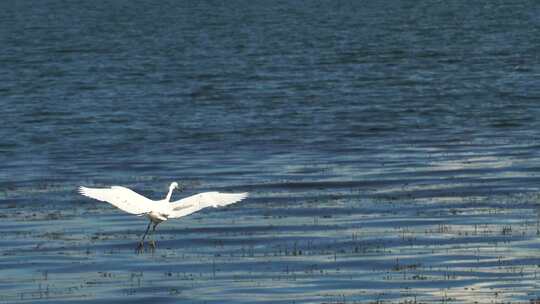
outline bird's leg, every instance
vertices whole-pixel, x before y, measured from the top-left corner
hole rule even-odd
[[[154,249],[156,248],[156,244],[154,240],[153,239],[153,238],[151,239],[153,240],[149,241],[149,245]],[[157,227],[158,223],[154,223],[152,230],[150,234],[153,237],[154,235],[155,229],[156,231],[156,225]]]
[[[150,228],[150,226],[152,223],[152,221],[150,221],[142,238],[137,248],[137,251],[142,251],[140,250],[144,249],[144,240]]]

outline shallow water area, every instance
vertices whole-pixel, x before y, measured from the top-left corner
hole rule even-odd
[[[534,303],[540,301],[540,213],[539,196],[540,130],[538,39],[535,29],[539,22],[533,1],[424,2],[264,1],[202,1],[195,3],[136,1],[23,1],[0,3],[0,120],[0,303],[178,303]],[[127,214],[109,205],[79,196],[77,187],[125,186],[153,199],[162,199],[173,180],[182,183],[186,191],[173,193],[173,200],[204,191],[251,192],[249,200],[223,208],[207,210],[159,225],[155,237],[158,248],[137,253],[135,249],[148,220]]]

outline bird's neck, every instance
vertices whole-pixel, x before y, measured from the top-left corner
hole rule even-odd
[[[169,190],[169,191],[165,199],[166,202],[170,202],[171,197],[172,195],[173,189],[172,186]]]

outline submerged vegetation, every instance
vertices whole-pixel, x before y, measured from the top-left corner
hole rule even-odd
[[[351,188],[332,189],[331,184],[290,192],[291,202],[282,201],[283,191],[259,191],[250,201],[229,208],[192,216],[172,225],[164,226],[157,236],[160,244],[158,249],[135,255],[133,245],[139,236],[142,220],[121,215],[105,205],[95,204],[70,210],[35,210],[30,206],[23,208],[4,208],[0,252],[5,275],[0,281],[3,291],[0,301],[19,301],[69,299],[117,299],[123,297],[170,297],[193,301],[235,303],[239,298],[249,297],[261,302],[267,301],[293,303],[415,303],[438,302],[459,303],[536,302],[539,296],[540,258],[537,254],[540,226],[539,208],[534,194],[496,195],[485,197],[416,199],[405,193],[396,198],[380,197],[375,191],[364,193]]]

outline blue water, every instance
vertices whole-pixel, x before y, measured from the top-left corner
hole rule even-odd
[[[271,303],[440,302],[528,302],[539,298],[540,207],[537,202],[540,178],[539,6],[535,1],[249,1],[20,1],[0,1],[0,302],[104,302]],[[158,226],[158,250],[137,255],[133,249],[145,227],[146,219],[129,216],[107,205],[77,195],[77,186],[124,185],[152,198],[163,198],[171,181],[183,182],[187,190],[173,198],[208,190],[252,192],[250,200],[222,209],[205,211]]]

